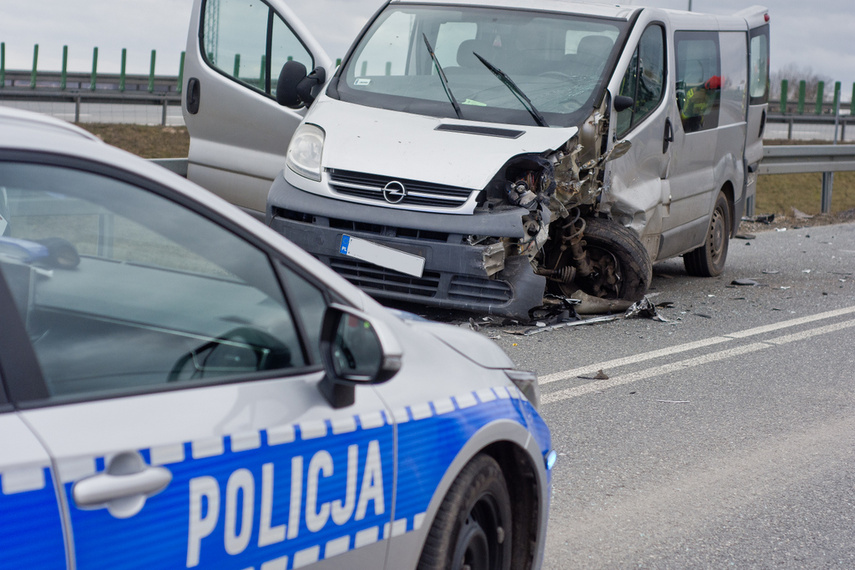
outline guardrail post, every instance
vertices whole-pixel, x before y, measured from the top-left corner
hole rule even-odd
[[[784,78],[781,82],[781,92],[780,111],[783,115],[787,113],[788,86],[788,80]]]
[[[126,70],[127,48],[122,48],[121,62],[119,84],[119,91],[124,93],[126,86]]]
[[[800,115],[804,114],[806,94],[806,80],[801,80],[799,85],[798,108],[798,114]]]
[[[166,98],[164,98],[162,102],[162,119],[161,126],[166,126],[167,122],[167,111],[168,103]]]
[[[185,58],[185,53],[183,50],[180,55],[179,71],[177,83],[177,92],[180,94],[183,90],[183,81]]]
[[[155,67],[156,59],[156,50],[152,50],[151,53],[150,71],[148,87],[148,92],[153,94],[154,88]]]
[[[822,214],[829,213],[831,209],[831,206],[834,172],[822,172],[821,209]]]
[[[37,74],[38,54],[39,48],[38,44],[34,44],[33,61],[33,65],[31,75],[30,88],[35,90],[37,78]]]
[[[63,47],[62,66],[60,86],[60,89],[64,91],[67,85],[67,69],[68,49],[67,45]]]
[[[75,117],[74,122],[79,124],[80,120],[80,115],[81,99],[80,95],[76,95],[74,100],[75,106]]]
[[[97,77],[97,69],[98,51],[98,47],[93,47],[93,57],[92,70],[90,82],[90,90],[94,91],[96,89]]]
[[[824,81],[819,81],[817,86],[817,90],[815,112],[816,115],[821,115],[823,107],[824,99],[824,88],[825,84]]]

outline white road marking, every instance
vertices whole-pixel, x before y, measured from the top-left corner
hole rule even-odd
[[[627,384],[641,380],[686,369],[785,344],[798,341],[848,328],[855,327],[855,319],[820,327],[722,351],[712,353],[660,366],[645,369],[563,390],[541,395],[541,401],[544,405]],[[538,380],[542,385],[562,380],[573,379],[581,375],[642,362],[727,342],[737,339],[741,339],[804,324],[855,313],[855,306],[843,309],[830,311],[724,335],[637,355],[613,360],[543,376]]]

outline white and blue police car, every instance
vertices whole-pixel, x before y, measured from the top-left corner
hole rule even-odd
[[[113,148],[67,123],[8,109],[0,111],[0,546],[4,565],[25,568],[205,568],[275,570],[298,568],[537,568],[542,558],[554,457],[548,429],[537,412],[537,378],[518,369],[494,343],[476,333],[388,311],[287,240],[234,207],[167,170]]]

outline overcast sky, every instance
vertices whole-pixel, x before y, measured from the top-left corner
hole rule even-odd
[[[156,72],[162,74],[176,74],[185,45],[192,0],[0,0],[0,42],[5,43],[5,63],[7,69],[32,69],[34,45],[39,44],[38,68],[55,72],[61,69],[62,47],[69,46],[69,71],[91,71],[93,47],[99,47],[98,70],[105,72],[119,72],[122,48],[128,48],[127,73],[148,73],[152,49],[157,51]],[[833,81],[841,81],[844,101],[851,97],[855,73],[855,5],[852,0],[768,0],[772,27],[772,71],[791,64]],[[384,0],[286,0],[334,59],[343,56],[351,41]],[[732,13],[751,3],[743,0],[692,0],[693,10],[724,14]],[[682,9],[687,9],[689,0],[637,0],[628,3]]]

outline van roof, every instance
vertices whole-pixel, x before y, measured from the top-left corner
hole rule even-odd
[[[624,6],[613,3],[584,2],[561,0],[392,0],[391,4],[402,4],[447,5],[469,6],[493,8],[506,8],[549,11],[551,12],[581,14],[585,15],[616,18],[629,20],[633,14],[643,9],[643,7],[635,6]]]
[[[740,22],[745,20],[754,25],[768,20],[768,8],[756,5],[744,8],[730,16],[712,15],[705,13],[617,4],[574,0],[391,0],[391,4],[408,4],[466,6],[536,10],[563,13],[568,13],[630,20],[634,14],[646,9],[664,12],[684,25],[688,25],[692,22],[701,22],[712,19],[720,24]]]

